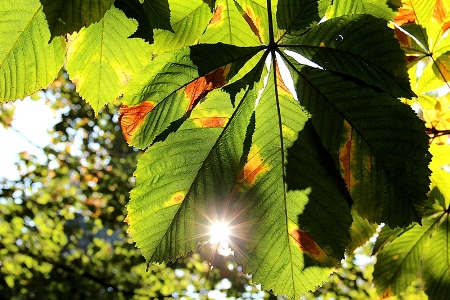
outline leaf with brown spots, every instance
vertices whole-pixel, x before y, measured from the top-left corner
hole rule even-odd
[[[242,171],[238,177],[236,182],[243,183],[248,186],[252,186],[254,184],[257,177],[264,175],[264,173],[270,169],[270,167],[264,165],[264,161],[262,157],[261,157],[259,153],[258,148],[254,147],[249,154],[247,163],[244,166]]]
[[[216,128],[225,127],[226,124],[228,120],[228,117],[224,117],[212,116],[214,117],[203,118],[195,120],[195,123],[199,125],[197,126],[211,128]]]
[[[244,18],[240,9],[236,2],[230,2],[227,0],[216,0],[215,2],[216,6],[212,17],[204,33],[200,38],[200,43],[215,43],[219,42],[231,44],[239,46],[260,45],[260,41]]]
[[[327,257],[324,251],[322,251],[316,243],[307,232],[300,230],[296,229],[296,230],[291,231],[289,235],[294,239],[296,244],[300,250],[301,251],[307,253],[317,261],[321,261],[327,258]]]
[[[402,52],[385,20],[366,15],[355,14],[332,18],[317,24],[319,15],[305,20],[299,27],[310,26],[304,33],[279,29],[278,20],[289,26],[296,18],[286,9],[275,13],[276,3],[268,7],[265,0],[217,1],[201,22],[205,35],[194,41],[198,45],[157,56],[148,68],[133,77],[123,92],[124,104],[131,106],[150,98],[155,105],[136,134],[140,146],[149,147],[140,158],[136,172],[136,184],[127,207],[130,233],[149,263],[173,260],[209,240],[208,228],[215,219],[225,219],[232,224],[231,243],[235,257],[264,288],[296,298],[308,291],[317,288],[340,263],[350,239],[349,229],[352,223],[351,209],[353,205],[373,222],[379,220],[402,226],[420,218],[429,185],[427,139],[422,123],[410,108],[399,102],[397,96],[412,96]],[[261,47],[230,47],[235,35],[239,43],[245,43],[249,32]],[[316,8],[312,0],[302,2],[312,11],[324,14],[325,7]],[[237,11],[240,16],[236,28],[230,25]],[[279,3],[294,4],[291,0]],[[247,33],[239,35],[244,27]]]
[[[251,30],[261,43],[267,43],[269,38],[266,25],[268,24],[267,17],[267,12],[266,8],[260,4],[253,1],[242,1],[241,8],[241,12],[244,19]]]
[[[208,74],[197,79],[193,81],[187,85],[185,90],[185,94],[189,101],[188,111],[192,110],[198,102],[206,96],[209,92],[213,90],[221,87],[225,85],[228,74],[231,66],[227,65],[228,66],[221,67]]]
[[[148,113],[153,109],[155,105],[150,101],[145,101],[135,106],[129,107],[126,105],[122,105],[119,110],[119,121],[122,131],[124,137],[127,143],[131,144],[135,134],[142,125]]]
[[[397,14],[394,18],[394,22],[398,25],[400,26],[405,24],[414,23],[416,20],[416,16],[413,9],[409,7],[405,6],[401,8],[400,8]]]
[[[260,51],[261,47],[239,47],[222,44],[206,45],[202,44],[163,54],[159,56],[145,68],[133,76],[129,84],[122,89],[122,104],[133,107],[149,98],[154,105],[151,113],[145,120],[139,130],[134,132],[135,136],[130,141],[131,145],[140,148],[145,148],[154,142],[155,138],[161,135],[166,135],[175,130],[188,115],[190,111],[204,99],[209,93],[222,87],[240,70],[247,60]]]

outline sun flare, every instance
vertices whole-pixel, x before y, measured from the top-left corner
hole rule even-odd
[[[210,237],[208,242],[213,248],[216,253],[225,256],[233,255],[233,251],[230,247],[230,242],[231,229],[228,223],[224,222],[215,222],[210,225],[209,230],[209,235]]]
[[[227,223],[221,222],[217,222],[213,224],[212,224],[209,231],[210,238],[209,241],[210,244],[219,244],[228,243],[229,241],[230,232],[230,228]]]

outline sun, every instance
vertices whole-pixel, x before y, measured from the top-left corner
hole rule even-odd
[[[212,223],[209,227],[209,231],[208,233],[210,237],[208,243],[213,247],[215,252],[223,256],[233,255],[233,252],[230,247],[230,235],[232,234],[231,229],[229,223],[225,222],[218,221]]]
[[[210,226],[209,235],[210,236],[209,243],[212,244],[217,244],[228,243],[230,234],[231,233],[230,228],[227,223],[223,222],[215,222]]]

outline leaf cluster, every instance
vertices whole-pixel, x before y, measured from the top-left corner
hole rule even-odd
[[[79,158],[87,163],[67,187],[76,191],[73,185],[101,197],[90,199],[94,214],[108,214],[113,219],[121,218],[125,202],[123,189],[113,185],[97,191],[96,178],[108,178],[95,169],[111,164],[111,170],[128,169],[137,156],[112,153],[96,140],[105,132],[91,120],[109,102],[120,101],[119,120],[123,135],[129,145],[146,150],[137,158],[136,179],[127,208],[128,231],[148,262],[174,261],[208,240],[208,229],[217,221],[226,222],[232,230],[230,242],[236,258],[264,289],[296,298],[322,284],[339,264],[348,245],[358,247],[352,225],[368,236],[375,226],[365,223],[385,223],[392,228],[425,223],[429,214],[427,199],[430,182],[428,139],[424,124],[410,107],[397,99],[426,98],[423,94],[437,87],[437,82],[447,84],[448,8],[443,1],[399,1],[253,0],[180,1],[173,0],[70,1],[71,5],[63,5],[61,1],[36,1],[3,5],[0,14],[8,18],[0,30],[8,41],[1,49],[0,96],[3,102],[19,98],[46,86],[54,77],[63,64],[79,95],[93,107],[94,115],[82,118],[74,117],[83,135],[83,126],[93,127],[93,134],[82,142],[99,153],[96,157]],[[416,69],[405,61],[398,40],[411,61],[431,58],[433,62],[423,73],[411,91],[410,76]],[[109,212],[102,212],[102,202],[117,195],[120,205]],[[395,32],[387,23],[396,15]],[[71,161],[66,161],[60,165],[62,171]],[[57,127],[61,132],[72,123]],[[447,109],[440,99],[443,116]]]

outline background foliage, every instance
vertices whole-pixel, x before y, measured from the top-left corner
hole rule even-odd
[[[9,297],[59,297],[69,292],[77,298],[210,296],[274,297],[251,286],[240,265],[267,289],[297,297],[321,283],[338,265],[347,246],[347,257],[343,268],[330,278],[333,291],[317,290],[326,297],[374,298],[398,295],[436,299],[450,296],[448,232],[449,182],[448,114],[450,5],[445,1],[238,1],[170,1],[94,1],[89,4],[75,0],[70,7],[53,1],[7,3],[1,7],[2,24],[0,32],[9,41],[0,48],[2,100],[17,99],[46,86],[63,63],[73,83],[67,82],[65,72],[49,87],[58,97],[52,106],[63,113],[52,134],[54,143],[45,148],[47,162],[22,152],[18,180],[1,182],[1,256],[2,292]],[[216,214],[226,211],[238,233],[231,240],[238,263],[215,255],[207,243],[198,249],[199,253],[177,260],[203,240],[211,206]],[[368,266],[354,265],[352,252],[374,234],[378,227],[365,221],[385,223],[374,246],[369,243],[360,251],[377,256],[372,275],[372,261]],[[149,262],[174,261],[168,264],[150,265],[147,273],[128,231]],[[2,108],[1,120],[5,129],[12,125],[13,109]],[[431,192],[427,193],[430,161],[425,130],[430,137]],[[397,99],[411,106],[426,123],[426,130],[409,108]],[[284,67],[291,73],[292,85],[287,83]],[[398,40],[406,56],[407,66],[398,47]],[[304,168],[311,163],[315,176]],[[296,59],[294,51],[310,61]],[[82,104],[81,95],[94,110]],[[143,154],[126,143],[146,150]],[[114,112],[121,102],[120,117]],[[119,135],[119,122],[126,142]],[[125,211],[130,188],[132,197]],[[216,266],[212,271],[204,259]]]

